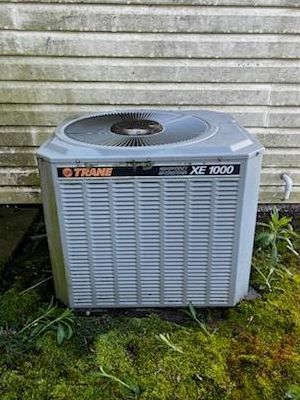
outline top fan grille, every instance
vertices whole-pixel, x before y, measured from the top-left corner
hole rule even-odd
[[[71,123],[65,128],[65,133],[67,137],[80,142],[101,146],[110,147],[135,147],[163,145],[199,139],[208,131],[209,125],[204,121],[194,116],[178,112],[144,111],[133,111],[129,112],[110,113],[82,118]]]

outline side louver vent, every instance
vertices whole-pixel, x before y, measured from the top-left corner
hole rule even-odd
[[[74,140],[84,143],[108,147],[133,147],[154,146],[171,144],[206,138],[209,127],[207,123],[199,118],[190,114],[167,112],[160,112],[142,111],[140,112],[126,112],[114,113],[92,116],[78,120],[65,128],[65,132],[66,136]]]
[[[71,182],[59,184],[64,217],[63,223],[74,302],[75,307],[84,307],[101,305],[128,306],[143,305],[150,306],[186,304],[190,301],[199,305],[223,305],[229,301],[231,278],[236,211],[238,200],[239,178],[219,178],[213,182],[194,178],[189,180],[162,178],[144,179],[140,178],[135,180],[118,179],[110,181],[79,183]]]

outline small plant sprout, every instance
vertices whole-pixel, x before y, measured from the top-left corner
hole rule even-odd
[[[182,354],[184,354],[184,352],[178,347],[173,343],[172,343],[170,339],[170,335],[168,334],[162,334],[162,333],[157,336],[158,340],[169,347],[173,350]]]
[[[293,243],[293,239],[300,237],[294,232],[291,224],[292,218],[284,216],[280,218],[277,207],[275,205],[271,212],[271,217],[268,223],[258,223],[257,225],[262,227],[264,229],[257,233],[255,239],[256,244],[259,248],[264,249],[270,249],[271,261],[273,265],[277,265],[280,257],[280,253],[286,249],[293,253],[294,255],[299,256],[298,252],[295,249]]]
[[[200,320],[194,307],[191,301],[190,303],[189,301],[188,310],[183,310],[190,318],[194,320],[197,324],[203,331],[207,336],[212,336],[212,335],[211,331],[210,333],[206,324]]]
[[[284,289],[274,285],[279,278],[283,276],[283,272],[271,265],[267,273],[265,274],[260,268],[254,267],[255,269],[262,279],[263,283],[260,285],[259,289],[264,290],[266,290],[271,293],[274,289],[284,291]]]
[[[56,314],[57,307],[53,305],[52,300],[49,305],[43,314],[39,317],[34,320],[27,323],[18,333],[23,334],[29,333],[27,334],[31,337],[39,337],[44,333],[48,331],[54,331],[56,334],[57,345],[61,345],[65,340],[69,340],[72,336],[74,332],[74,319],[72,310],[66,309],[59,315]]]
[[[64,341],[69,339],[72,337],[74,330],[74,318],[73,313],[70,309],[66,309],[59,315],[56,306],[53,306],[53,302],[51,301],[47,308],[41,310],[42,314],[38,317],[32,320],[28,320],[22,328],[17,329],[13,329],[7,326],[5,327],[0,327],[0,352],[2,351],[5,355],[8,364],[12,364],[15,359],[24,354],[28,353],[28,351],[36,346],[37,339],[47,332],[52,331],[56,333],[56,340],[58,345],[61,345]]]
[[[103,366],[100,366],[100,376],[111,380],[116,382],[127,388],[129,390],[136,395],[139,395],[140,393],[140,388],[137,384],[131,383],[127,383],[114,375],[108,373],[104,370]]]

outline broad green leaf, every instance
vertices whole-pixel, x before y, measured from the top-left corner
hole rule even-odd
[[[70,324],[66,324],[66,330],[65,335],[66,339],[70,340],[69,339],[73,336],[73,329],[71,325]]]
[[[263,246],[265,247],[271,244],[271,243],[274,239],[275,238],[275,234],[272,232],[268,232],[264,231],[258,233],[255,238],[255,241],[259,243]]]
[[[60,323],[58,323],[56,339],[57,339],[57,344],[60,345],[63,343],[65,336],[65,331],[63,325]]]
[[[279,231],[280,228],[287,227],[288,225],[292,220],[292,218],[284,217],[283,217],[277,222],[276,226]]]

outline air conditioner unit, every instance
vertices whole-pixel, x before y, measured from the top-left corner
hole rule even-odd
[[[248,293],[250,266],[256,216],[261,163],[263,146],[227,114],[205,111],[189,111],[131,110],[88,115],[63,122],[56,130],[55,135],[38,150],[38,155],[45,217],[56,293],[59,299],[73,308],[84,309],[107,307],[159,307],[184,306],[191,302],[196,306],[233,306]]]

